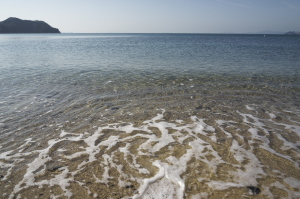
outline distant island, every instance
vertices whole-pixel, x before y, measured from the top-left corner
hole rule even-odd
[[[12,17],[0,22],[0,33],[60,33],[59,29],[51,27],[51,26],[43,21],[39,21],[23,20],[18,18]]]
[[[290,31],[283,34],[287,35],[300,35],[300,32]]]

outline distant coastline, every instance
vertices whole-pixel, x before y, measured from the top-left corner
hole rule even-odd
[[[39,21],[23,20],[18,18],[12,17],[0,22],[0,33],[4,34],[15,33],[60,33],[59,29],[51,27],[50,25],[43,21]]]
[[[3,21],[0,21],[0,34],[21,33],[61,33],[58,28],[55,28],[46,23],[47,22],[37,20],[31,21],[33,20],[23,20],[15,17],[11,17]],[[257,32],[241,33],[235,33],[231,32],[225,33],[153,33],[156,34],[247,34],[268,35],[300,35],[300,32],[298,31],[279,32],[277,31],[266,30],[266,31]],[[109,33],[112,34],[142,34],[140,33]],[[72,34],[77,34],[79,33],[69,32],[65,32],[63,33]],[[86,34],[96,34],[94,33],[83,33]],[[107,33],[102,33],[105,34],[109,34]],[[148,34],[150,33],[146,33],[144,34]]]
[[[300,35],[300,32],[290,31],[283,34],[287,35]]]

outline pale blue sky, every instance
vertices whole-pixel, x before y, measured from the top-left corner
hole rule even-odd
[[[241,33],[258,32],[268,30],[284,32],[292,30],[300,31],[300,0],[0,0],[0,22],[9,17],[17,17],[22,19],[37,20],[42,20],[54,27],[59,28],[61,32],[94,33],[151,33],[155,32],[160,33]]]

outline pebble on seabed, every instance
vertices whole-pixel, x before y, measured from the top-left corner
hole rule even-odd
[[[258,187],[252,186],[248,186],[246,187],[250,190],[252,194],[256,195],[260,193],[261,191]]]

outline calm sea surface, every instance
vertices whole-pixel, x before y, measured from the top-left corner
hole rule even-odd
[[[0,36],[0,198],[104,198],[156,198],[160,199],[187,198],[300,198],[300,36],[271,35],[171,34],[4,34]]]

